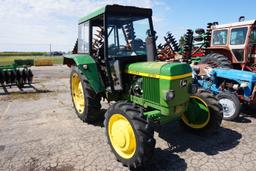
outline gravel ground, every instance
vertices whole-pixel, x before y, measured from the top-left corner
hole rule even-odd
[[[27,171],[38,170],[67,171],[78,170],[128,170],[128,168],[122,166],[122,164],[116,161],[114,156],[110,151],[104,132],[104,128],[101,122],[96,125],[89,125],[81,121],[77,118],[71,103],[71,99],[69,89],[69,69],[63,66],[57,66],[55,67],[42,67],[32,68],[35,76],[35,82],[34,87],[26,88],[22,91],[14,87],[7,89],[8,95],[0,87],[0,170],[29,170]],[[142,170],[251,170],[255,170],[256,164],[256,146],[254,140],[256,141],[256,119],[252,112],[249,112],[250,115],[244,115],[236,122],[223,122],[222,127],[217,133],[211,136],[202,136],[191,134],[180,128],[178,124],[174,124],[162,127],[155,132],[156,146],[152,162]],[[103,103],[104,108],[108,108],[108,104]]]

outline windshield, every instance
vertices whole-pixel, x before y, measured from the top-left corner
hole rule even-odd
[[[231,34],[230,44],[233,45],[241,45],[245,43],[247,32],[248,28],[246,27],[242,28],[236,28],[232,29]]]
[[[145,40],[147,36],[147,31],[150,30],[149,19],[144,17],[140,17],[136,16],[137,17],[117,16],[110,16],[108,19],[108,56],[111,57],[118,57],[131,56],[146,55],[146,45]]]

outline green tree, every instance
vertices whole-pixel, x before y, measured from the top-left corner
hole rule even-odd
[[[185,39],[184,35],[180,37],[179,42],[179,46],[182,50],[185,44]]]

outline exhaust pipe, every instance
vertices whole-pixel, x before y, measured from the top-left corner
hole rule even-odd
[[[147,57],[147,61],[154,61],[156,56],[156,51],[155,42],[154,44],[155,39],[153,35],[152,35],[150,31],[147,32],[148,35],[146,39],[146,47]]]

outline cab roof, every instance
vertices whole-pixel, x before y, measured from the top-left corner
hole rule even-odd
[[[252,25],[256,24],[256,20],[254,19],[255,20],[250,20],[246,21],[238,22],[233,23],[225,24],[216,25],[212,26],[212,29],[220,29],[224,28],[237,27],[243,26]]]
[[[152,16],[152,9],[146,8],[142,8],[130,6],[112,5],[108,5],[101,7],[94,11],[83,17],[79,20],[79,24],[90,20],[106,13],[113,14],[125,14],[135,16],[133,15],[149,17]]]

